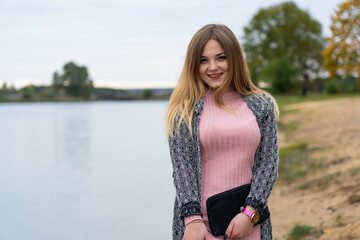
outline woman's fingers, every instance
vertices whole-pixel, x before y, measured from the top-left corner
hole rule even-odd
[[[207,234],[206,233],[205,240],[210,240],[210,236],[211,235]]]
[[[235,216],[230,223],[228,228],[226,231],[227,235],[228,235],[227,239],[231,240],[232,239],[243,237],[243,236],[251,234],[252,228],[253,228],[253,224],[249,221],[249,219],[246,215],[242,214],[239,214]]]
[[[226,231],[225,232],[224,239],[229,239],[231,236],[231,232],[232,234],[234,224],[233,221],[231,221]]]

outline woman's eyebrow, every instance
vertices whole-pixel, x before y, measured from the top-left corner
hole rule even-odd
[[[224,52],[222,52],[220,53],[215,55],[215,56],[219,56],[224,54]],[[208,58],[205,56],[201,56],[201,58]]]

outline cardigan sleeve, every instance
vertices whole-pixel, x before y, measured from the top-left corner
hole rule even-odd
[[[198,155],[196,145],[196,139],[191,135],[187,125],[183,122],[180,127],[180,134],[174,136],[173,138],[169,137],[168,141],[173,170],[173,177],[178,205],[181,213],[180,217],[182,218],[194,215],[202,215],[200,202],[201,196],[199,196],[199,186],[197,174],[198,169],[197,162]]]
[[[255,154],[253,171],[253,175],[250,192],[244,205],[253,207],[261,214],[266,207],[268,198],[277,179],[278,173],[278,165],[279,159],[278,144],[277,129],[274,111],[274,105],[269,96],[263,95],[268,103],[264,109],[262,119],[258,122],[261,136],[259,145]]]

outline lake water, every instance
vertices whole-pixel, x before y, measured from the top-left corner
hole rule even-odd
[[[163,121],[167,101],[110,101],[104,102],[54,103],[0,103],[0,240],[76,240],[149,239],[171,239],[172,211],[174,195],[168,146],[165,140]]]

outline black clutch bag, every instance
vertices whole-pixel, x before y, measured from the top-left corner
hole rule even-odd
[[[217,236],[221,235],[224,236],[225,232],[231,221],[236,215],[240,213],[240,208],[244,206],[247,197],[250,191],[251,184],[247,184],[212,196],[207,199],[206,203],[209,222],[210,228],[213,235]],[[260,224],[270,217],[270,212],[267,206],[260,216],[260,219],[256,225]]]

